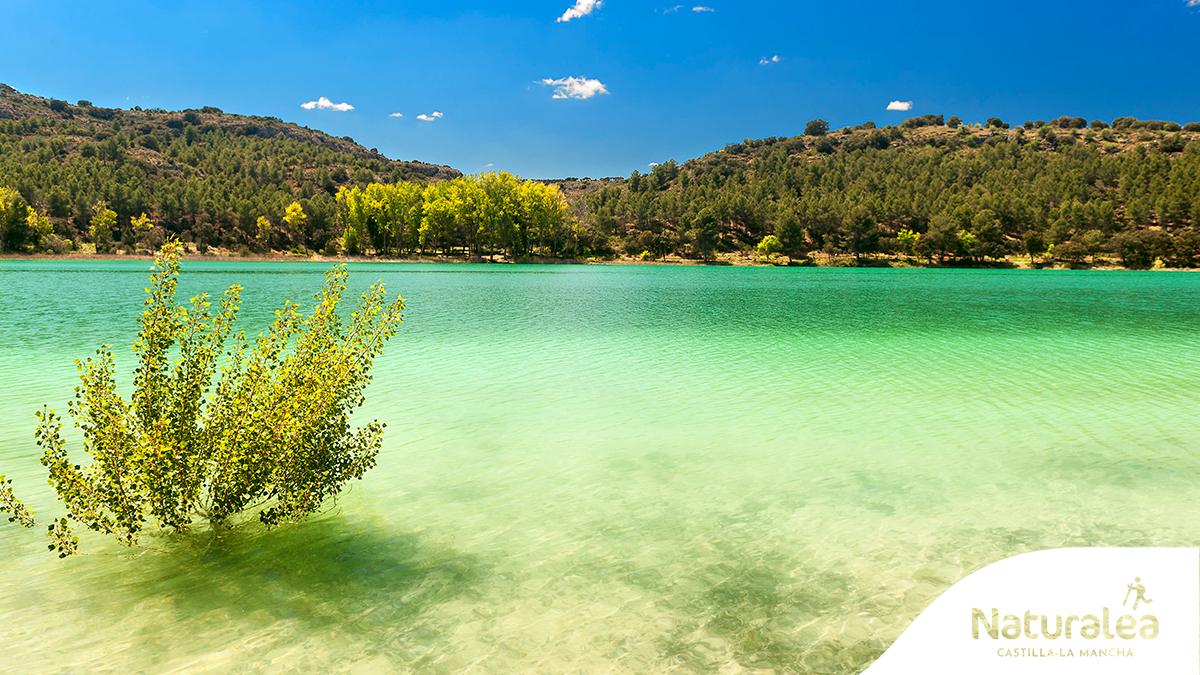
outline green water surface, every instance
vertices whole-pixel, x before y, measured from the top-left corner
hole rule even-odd
[[[325,516],[263,536],[196,533],[181,540],[152,538],[141,551],[85,535],[78,558],[60,561],[47,554],[42,533],[0,525],[0,668],[8,671],[226,669],[234,670],[639,672],[765,669],[855,673],[877,656],[936,595],[972,569],[1025,550],[1079,545],[1196,545],[1200,540],[1200,273],[421,265],[352,265],[355,289],[379,278],[409,299],[408,322],[379,362],[365,412],[390,423],[378,466]],[[72,359],[110,341],[126,373],[148,262],[0,261],[0,468],[42,516],[56,512],[33,442],[34,412],[44,402],[63,409],[76,381]],[[182,286],[185,294],[241,283],[247,290],[241,325],[257,331],[284,297],[305,298],[319,286],[324,265],[188,262]]]

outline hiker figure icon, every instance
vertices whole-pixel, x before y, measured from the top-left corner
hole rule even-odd
[[[1140,581],[1140,577],[1135,577],[1134,582],[1128,585],[1126,595],[1122,606],[1127,606],[1130,600],[1131,594],[1134,594],[1132,611],[1136,612],[1140,603],[1149,604],[1153,601],[1145,596],[1145,587]]]

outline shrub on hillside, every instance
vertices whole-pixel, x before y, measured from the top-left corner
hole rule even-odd
[[[931,126],[940,126],[945,123],[944,116],[939,114],[928,114],[907,119],[900,125],[904,128],[915,128]]]

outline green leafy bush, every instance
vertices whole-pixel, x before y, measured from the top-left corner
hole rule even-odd
[[[757,252],[761,255],[765,256],[769,259],[782,249],[782,244],[779,238],[774,235],[766,235],[757,245]]]
[[[384,287],[377,283],[362,295],[356,311],[345,322],[336,312],[346,290],[346,266],[330,269],[310,315],[301,314],[299,303],[285,302],[268,330],[252,342],[234,328],[242,288],[233,285],[222,295],[215,310],[206,293],[184,305],[175,302],[182,246],[169,242],[157,255],[134,349],[138,359],[129,401],[118,395],[113,353],[103,345],[94,356],[77,362],[82,380],[68,411],[83,433],[83,451],[91,460],[82,466],[68,457],[60,417],[51,409],[40,410],[36,436],[53,486],[68,515],[50,526],[51,548],[65,555],[75,550],[68,520],[134,545],[148,525],[182,533],[198,522],[227,526],[242,513],[254,513],[266,527],[306,518],[375,464],[385,426],[376,420],[352,429],[350,416],[361,405],[374,360],[402,320],[403,298],[388,300]]]
[[[32,513],[21,500],[16,497],[11,486],[11,480],[0,474],[0,513],[8,514],[8,522],[18,522],[23,527],[32,527],[36,524]]]
[[[945,123],[944,116],[939,114],[927,114],[921,116],[913,117],[907,119],[901,124],[902,128],[909,129],[932,126],[940,126]]]

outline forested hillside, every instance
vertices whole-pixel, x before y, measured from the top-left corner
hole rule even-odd
[[[148,251],[168,237],[236,252],[290,251],[400,256],[404,255],[683,258],[710,260],[729,255],[762,259],[869,264],[900,257],[911,263],[985,264],[1017,255],[1045,263],[1200,266],[1200,125],[1123,118],[1107,122],[1070,117],[1012,125],[994,118],[981,125],[929,114],[883,129],[870,124],[833,131],[821,120],[809,121],[802,136],[742,142],[682,164],[668,161],[625,179],[543,181],[537,184],[500,173],[465,179],[448,167],[391,160],[354,142],[270,118],[229,115],[211,107],[185,111],[118,110],[24,95],[0,84],[0,252]]]
[[[449,168],[417,162],[394,161],[347,138],[337,138],[273,118],[232,115],[211,107],[184,111],[100,108],[86,101],[71,103],[22,94],[0,84],[0,187],[11,189],[0,197],[2,251],[68,250],[84,241],[104,247],[129,249],[141,239],[149,248],[164,237],[176,236],[203,246],[221,246],[236,250],[262,243],[264,220],[274,247],[336,250],[342,230],[335,224],[335,194],[342,185],[452,178],[461,174]],[[26,224],[24,204],[5,207],[18,196],[43,220]],[[292,212],[291,222],[285,221],[285,210],[295,202]]]
[[[967,262],[991,260],[1014,254],[1086,265],[1099,255],[1128,266],[1196,266],[1200,257],[1200,125],[1118,118],[1111,123],[1064,117],[1049,123],[1032,121],[1015,128],[997,118],[973,127],[939,116],[923,116],[886,129],[867,125],[831,132],[820,119],[809,123],[804,136],[747,141],[680,165],[668,162],[587,195],[586,228],[594,247],[606,247],[629,255],[707,258],[722,251],[778,252],[801,258],[826,254],[858,257],[864,263],[877,254],[907,255],[917,262]]]

